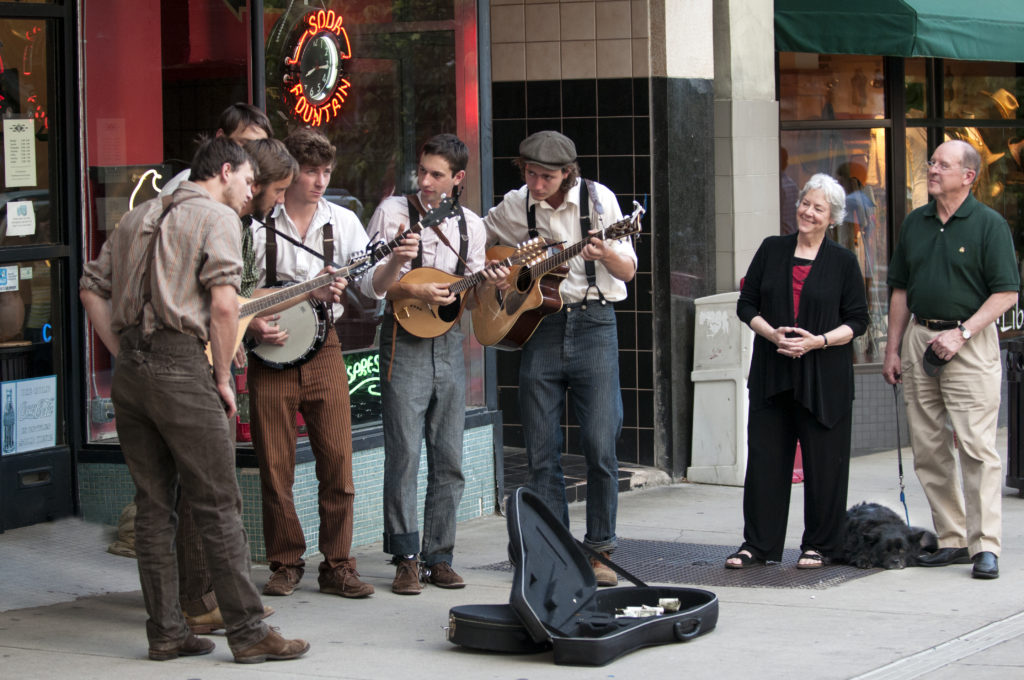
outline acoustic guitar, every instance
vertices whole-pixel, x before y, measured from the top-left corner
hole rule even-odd
[[[457,298],[446,306],[426,302],[413,296],[406,296],[392,301],[393,314],[397,322],[409,333],[420,338],[434,338],[446,333],[461,317],[468,299],[464,293],[485,280],[484,270],[464,277],[457,276],[431,267],[413,268],[401,277],[401,282],[414,284],[431,283],[448,284],[450,293]],[[548,244],[544,239],[534,238],[521,244],[516,248],[508,248],[509,253],[491,268],[501,266],[529,265],[532,261],[540,261]]]
[[[561,309],[560,285],[568,273],[567,263],[582,252],[591,239],[616,240],[639,233],[641,229],[640,220],[646,210],[634,200],[634,211],[630,216],[607,227],[586,238],[563,249],[554,251],[539,261],[512,267],[509,276],[512,286],[502,294],[493,283],[484,282],[478,290],[478,303],[471,313],[475,336],[482,345],[508,349],[519,349],[532,335],[544,317]],[[487,251],[487,259],[499,259],[512,248],[497,245]]]
[[[418,233],[423,229],[436,225],[456,214],[458,207],[458,193],[454,191],[453,196],[443,198],[437,206],[422,216],[420,220],[407,231],[386,243],[370,244],[365,252],[353,256],[345,266],[340,267],[333,273],[324,273],[307,281],[276,288],[260,289],[253,298],[238,297],[240,305],[238,329],[233,349],[237,350],[253,317],[282,313],[278,323],[289,329],[289,336],[284,345],[261,343],[249,349],[272,368],[285,368],[302,364],[309,360],[323,344],[327,332],[326,305],[303,299],[311,292],[327,285],[341,276],[352,282],[356,281],[377,262],[393,252],[407,233]],[[208,343],[206,349],[207,357],[213,362]]]

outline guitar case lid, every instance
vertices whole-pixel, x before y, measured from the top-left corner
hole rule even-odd
[[[510,604],[535,642],[552,642],[555,664],[603,665],[626,653],[645,646],[685,641],[715,629],[718,616],[718,602],[715,593],[694,588],[646,586],[598,589],[590,562],[568,530],[544,504],[540,497],[522,486],[510,498],[507,511],[507,522],[510,541],[509,553],[514,567]],[[616,610],[629,606],[656,606],[662,597],[680,600],[680,611],[644,618],[616,618]]]

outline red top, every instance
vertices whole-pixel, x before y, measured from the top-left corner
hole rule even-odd
[[[808,261],[795,258],[792,270],[793,308],[794,312],[794,325],[799,315],[799,307],[800,297],[804,283],[809,275],[812,264]],[[800,264],[803,262],[808,262],[807,264]]]

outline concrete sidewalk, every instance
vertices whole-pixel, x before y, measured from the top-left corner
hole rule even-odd
[[[389,591],[393,571],[377,544],[356,550],[361,575],[378,589],[373,597],[358,602],[316,592],[316,564],[309,564],[300,591],[288,598],[264,598],[278,610],[269,622],[287,636],[308,638],[313,647],[304,659],[251,666],[234,665],[224,637],[213,636],[218,648],[210,655],[159,663],[146,660],[145,617],[134,561],[104,553],[113,530],[71,519],[0,534],[0,564],[6,573],[0,584],[0,678],[314,678],[373,679],[385,677],[542,679],[683,677],[689,680],[733,678],[916,678],[1003,678],[1024,676],[1024,501],[1008,488],[1004,495],[1004,544],[998,581],[970,579],[970,566],[876,572],[823,589],[712,587],[721,603],[717,630],[689,642],[639,650],[601,668],[553,666],[550,653],[522,656],[470,652],[451,645],[445,638],[448,610],[456,604],[507,603],[512,574],[487,567],[506,560],[507,537],[504,517],[492,516],[460,524],[456,566],[469,585],[463,590],[447,591],[427,586],[419,597],[397,596]],[[618,534],[629,539],[734,546],[742,541],[741,488],[683,484],[631,491],[620,495]],[[900,511],[895,451],[858,456],[852,461],[850,504],[864,500],[882,503]],[[928,510],[905,450],[907,496],[912,524],[930,525]],[[786,547],[797,548],[802,525],[802,486],[795,486]],[[573,533],[582,535],[583,505],[571,505]],[[253,575],[261,587],[268,571],[260,565]],[[793,563],[765,568],[791,570]]]

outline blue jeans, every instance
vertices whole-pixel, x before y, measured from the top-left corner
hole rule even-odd
[[[615,530],[618,494],[618,473],[616,443],[621,431],[623,413],[619,379],[617,328],[613,306],[590,302],[584,310],[575,304],[546,317],[523,348],[520,368],[519,399],[529,465],[528,487],[540,496],[551,511],[568,527],[569,520],[564,477],[560,459],[563,451],[562,419],[567,389],[572,390],[572,402],[580,430],[581,447],[587,467],[586,533],[583,541],[596,551],[612,551],[616,544]]]
[[[457,326],[437,338],[423,339],[410,335],[388,315],[383,322],[380,344],[381,393],[385,454],[383,493],[384,532],[383,551],[394,556],[413,555],[420,549],[423,561],[429,566],[442,562],[452,563],[456,530],[456,516],[465,485],[462,471],[463,437],[465,425],[465,369],[462,332]],[[417,518],[417,493],[421,442],[426,437],[427,482],[423,516],[423,538],[421,549]],[[392,336],[397,332],[393,355]]]

